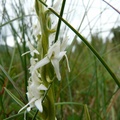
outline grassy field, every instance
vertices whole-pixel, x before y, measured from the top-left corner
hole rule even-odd
[[[61,81],[55,80],[54,83],[54,93],[56,118],[59,120],[120,120],[120,101],[120,89],[119,91],[120,83],[120,65],[119,67],[120,59],[120,26],[110,29],[110,33],[114,36],[111,38],[103,38],[96,34],[95,33],[90,36],[91,41],[87,43],[87,36],[81,37],[81,35],[78,31],[78,35],[76,32],[74,36],[71,44],[67,48],[67,54],[69,61],[71,72],[68,72],[66,64],[65,59],[62,59],[60,63],[60,68],[62,79]],[[39,113],[35,115],[37,109],[33,109],[30,113],[20,112],[18,115],[18,112],[28,101],[26,94],[28,84],[28,80],[30,75],[28,70],[30,66],[30,55],[20,56],[28,50],[27,42],[28,40],[36,46],[38,46],[34,36],[32,27],[34,24],[34,19],[35,15],[26,15],[23,5],[20,1],[17,3],[13,2],[13,15],[17,19],[11,19],[11,17],[4,1],[2,1],[2,4],[4,11],[2,15],[2,20],[0,25],[0,29],[2,34],[1,40],[3,44],[0,45],[0,120],[41,120]],[[9,35],[5,33],[5,29],[9,29],[7,32],[13,37],[15,44],[13,47],[8,46],[7,42],[7,38]],[[69,25],[65,30],[71,29]],[[78,38],[81,38],[81,41],[79,42]]]

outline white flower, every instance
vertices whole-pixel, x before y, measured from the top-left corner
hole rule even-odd
[[[30,70],[30,74],[32,74],[34,66],[35,66],[37,60],[32,57],[31,56],[30,61],[31,65],[29,69]],[[38,73],[37,69],[31,77],[35,78],[33,79],[38,79],[38,82],[40,77],[41,79],[41,77],[40,73]]]
[[[27,108],[27,111],[30,111],[31,109],[31,108],[35,107],[41,112],[43,112],[42,101],[44,93],[45,92],[42,92],[47,90],[46,86],[45,86],[42,84],[41,84],[36,75],[38,74],[35,74],[33,75],[34,77],[31,76],[29,80],[29,81],[28,85],[29,83],[27,90],[28,88],[28,92],[26,93],[28,98],[28,102],[29,100],[28,104],[27,104],[22,108],[18,111],[20,112],[24,109]]]
[[[40,53],[32,46],[30,42],[28,42],[28,44],[30,51],[29,51],[24,54],[30,53],[32,57],[30,59],[30,63],[31,65],[29,69],[30,71],[31,76],[30,77],[28,82],[28,86],[27,88],[28,92],[26,93],[28,98],[28,102],[29,101],[24,107],[19,110],[20,113],[23,109],[27,108],[27,111],[30,111],[31,109],[31,108],[35,107],[41,112],[43,112],[42,102],[44,94],[44,93],[47,89],[48,88],[44,85],[43,84],[42,80],[41,82],[41,76],[40,74],[36,69],[33,74],[33,69],[38,59],[37,58],[33,58],[33,57],[35,53],[38,54]]]
[[[29,83],[29,85],[27,89],[28,89],[28,92],[26,93],[28,98],[28,102],[29,100],[28,104],[27,104],[22,108],[18,111],[20,112],[24,109],[27,108],[28,113],[31,109],[31,108],[35,107],[41,112],[43,112],[42,101],[44,93],[43,91],[46,91],[48,89],[42,84],[40,84],[40,82],[35,80],[33,81],[32,82],[30,78]]]
[[[27,88],[28,92],[26,93],[28,98],[28,102],[29,100],[28,104],[27,104],[22,108],[18,111],[20,112],[24,109],[27,108],[27,111],[30,111],[31,109],[31,108],[35,107],[41,112],[43,111],[42,102],[43,97],[44,93],[45,92],[42,92],[47,90],[46,86],[43,85],[40,79],[41,76],[40,75],[37,70],[33,72],[35,73],[33,74],[32,74],[32,70],[34,67],[34,66],[36,63],[35,59],[33,57],[30,59],[31,67],[29,68],[30,72],[32,75],[30,77],[28,82],[28,86]]]
[[[65,56],[67,63],[68,70],[70,71],[69,64],[68,63],[68,59],[66,53],[66,51],[63,51],[66,49],[67,43],[67,36],[64,41],[63,41],[61,45],[60,41],[58,41],[49,48],[48,52],[46,57],[41,60],[37,63],[36,64],[34,67],[33,72],[34,75],[34,71],[39,68],[49,63],[50,62],[51,62],[55,70],[56,75],[59,81],[60,79],[61,81],[60,69],[59,71],[60,67],[59,69],[59,64],[60,60],[64,57],[62,56]]]
[[[28,92],[26,93],[28,98],[28,102],[29,100],[28,104],[27,104],[22,108],[18,111],[20,112],[24,109],[27,108],[27,111],[30,111],[31,109],[31,108],[35,107],[41,112],[43,111],[42,102],[43,97],[44,93],[45,92],[42,92],[47,90],[46,86],[43,85],[40,79],[41,76],[40,75],[37,70],[33,73],[35,74],[32,74],[32,68],[33,70],[33,68],[36,63],[35,59],[33,58],[30,59],[31,67],[29,69],[31,74],[33,75],[31,75],[28,82],[28,86],[27,88]]]

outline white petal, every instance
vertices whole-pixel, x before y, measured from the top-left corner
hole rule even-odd
[[[49,57],[46,57],[44,58],[38,62],[36,64],[33,69],[32,75],[33,74],[35,70],[49,63],[51,61],[47,58]]]
[[[57,120],[56,116],[55,119],[56,120]]]
[[[33,98],[32,100],[31,98],[31,102],[30,100],[28,104],[27,104],[18,111],[18,113],[19,113],[29,105],[35,101],[36,99],[37,98]]]
[[[39,83],[40,83],[40,79],[38,75],[37,73],[36,75],[36,70],[31,76],[31,78],[34,82]]]
[[[31,111],[31,107],[28,107],[27,110],[29,113]]]
[[[35,105],[41,113],[42,111],[43,113],[42,101],[42,99],[39,99],[35,101]]]
[[[53,59],[51,60],[53,67],[54,65],[55,72],[58,79],[59,80],[61,80],[61,77],[59,69],[59,61],[57,59]]]
[[[33,98],[32,97],[30,93],[30,92],[25,93],[27,94],[27,97],[29,101]]]
[[[36,98],[37,100],[40,96],[40,94],[39,90],[37,90],[38,85],[34,83],[32,83],[29,87],[29,88],[31,91],[30,90],[31,96],[32,96]]]
[[[31,56],[30,61],[31,65],[34,65],[36,63],[34,58],[32,57]]]
[[[39,90],[47,90],[47,86],[46,88],[42,83],[39,87],[36,88]]]
[[[54,57],[58,55],[59,55],[60,51],[60,41],[59,40],[51,46],[48,51],[48,54],[47,54],[50,59],[51,59],[51,57]],[[53,56],[53,55],[54,55],[54,56]]]
[[[20,56],[23,56],[31,52],[29,51],[28,51],[24,53]]]

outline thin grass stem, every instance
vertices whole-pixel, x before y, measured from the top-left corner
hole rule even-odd
[[[104,2],[112,8],[118,13],[120,14],[120,11],[118,10],[106,1],[104,0],[102,1]]]
[[[59,34],[61,23],[61,19],[59,17],[59,19],[56,32],[55,39],[55,43],[58,39]],[[63,15],[63,14],[65,6],[66,0],[63,0],[61,9],[60,14],[61,18]]]

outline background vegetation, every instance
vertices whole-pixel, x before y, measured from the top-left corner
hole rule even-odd
[[[71,71],[69,74],[66,69],[66,64],[63,59],[64,66],[61,66],[61,71],[63,78],[61,82],[55,81],[55,87],[56,115],[59,120],[119,120],[120,118],[120,107],[119,109],[120,103],[120,91],[117,85],[114,80],[108,72],[86,45],[78,40],[77,36],[74,36],[71,44],[67,48]],[[20,103],[18,104],[9,94],[13,94],[20,100],[25,104],[27,103],[26,94],[27,83],[29,75],[28,69],[30,65],[29,61],[30,55],[23,56],[20,55],[28,50],[26,43],[27,40],[30,40],[36,46],[35,36],[31,33],[33,32],[32,26],[34,25],[34,21],[35,15],[33,14],[28,15],[25,11],[25,7],[22,0],[11,2],[12,10],[13,14],[11,15],[7,6],[8,3],[3,0],[1,3],[2,7],[1,16],[0,31],[1,35],[0,54],[0,120],[20,120],[24,118],[24,113],[17,114],[20,108],[21,108]],[[94,47],[99,54],[105,61],[118,79],[120,79],[120,68],[119,64],[120,56],[119,51],[120,53],[120,26],[111,29],[110,32],[113,36],[112,38],[104,38],[100,37],[98,33],[91,34],[91,38],[90,45]],[[8,37],[14,39],[15,45],[11,48],[7,43]],[[35,111],[34,110],[32,114],[27,114],[27,120],[32,120]],[[66,27],[65,32],[69,30]],[[8,89],[5,91],[4,86]],[[87,36],[84,37],[87,38]]]

